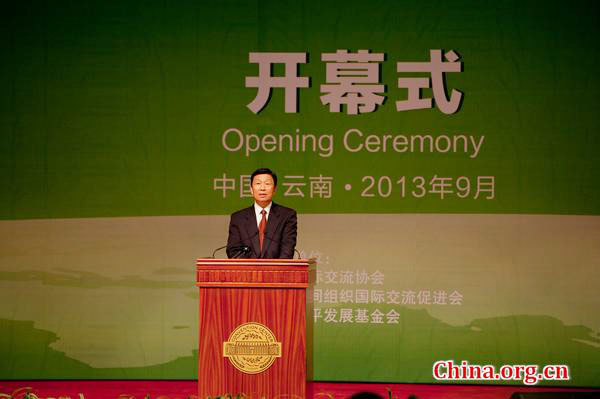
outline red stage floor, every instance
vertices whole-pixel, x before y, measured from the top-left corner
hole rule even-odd
[[[29,398],[80,399],[179,399],[196,398],[196,381],[0,381],[0,398],[26,398],[26,392],[34,393]],[[419,399],[461,399],[470,398],[493,399],[508,399],[515,392],[572,392],[593,391],[600,399],[600,389],[569,389],[511,386],[437,385],[395,384],[326,383],[318,382],[313,384],[315,399],[346,399],[359,392],[370,392],[379,395],[385,399],[389,398],[390,391],[393,399],[406,399],[413,396]]]

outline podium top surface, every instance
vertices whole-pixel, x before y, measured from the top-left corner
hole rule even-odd
[[[230,266],[232,267],[239,266],[243,267],[254,266],[258,267],[271,266],[289,266],[291,267],[296,266],[305,267],[317,264],[316,263],[316,259],[310,259],[222,259],[200,258],[196,260],[196,266],[209,266],[226,267]]]
[[[200,287],[244,287],[267,288],[308,288],[310,276],[314,271],[316,263],[315,259],[209,259],[201,258],[196,261],[197,277],[196,285]]]

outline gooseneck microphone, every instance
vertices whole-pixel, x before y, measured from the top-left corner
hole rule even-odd
[[[249,241],[259,234],[256,231],[256,233],[249,237],[244,238],[235,243],[226,245],[219,247],[213,251],[211,258],[215,259],[215,254],[219,251],[226,248],[227,250],[235,252],[235,255],[231,257],[234,259],[240,258],[247,255],[251,253],[251,249],[248,245],[244,244],[245,241]]]
[[[267,232],[265,232],[265,236],[264,237],[269,240],[268,246],[264,252],[267,253],[270,246],[273,242],[277,245],[278,245],[282,242],[281,241],[274,238]],[[294,248],[294,252],[298,255],[298,259],[300,259],[301,258],[300,253],[297,249]],[[293,260],[293,255],[292,258]]]

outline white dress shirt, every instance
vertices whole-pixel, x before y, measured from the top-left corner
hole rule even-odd
[[[267,212],[265,216],[267,222],[270,213],[271,205],[272,207],[272,202],[270,202],[268,206],[264,208],[260,207],[255,201],[254,206],[257,223],[257,227],[261,226],[260,225],[260,222],[262,218],[262,214],[261,213],[263,209]]]

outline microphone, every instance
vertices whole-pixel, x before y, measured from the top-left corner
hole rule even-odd
[[[266,232],[265,233],[265,239],[266,237],[269,241],[269,243],[266,249],[265,253],[268,252],[269,247],[270,249],[271,242],[275,242],[275,244],[280,244],[281,241],[276,239],[275,239]],[[294,252],[298,255],[298,259],[300,259],[300,252],[295,248],[294,247]],[[293,260],[293,255],[292,258]]]
[[[232,258],[236,258],[238,255],[245,254],[249,253],[252,250],[247,245],[243,245],[233,246],[224,245],[224,246],[219,247],[213,251],[212,255],[210,258],[214,259],[215,258],[215,254],[219,251],[226,248],[235,251],[241,251],[241,252]]]
[[[214,259],[217,252],[221,250],[226,248],[232,251],[239,251],[231,258],[238,258],[251,252],[251,248],[248,245],[242,244],[246,241],[252,240],[255,236],[259,235],[257,231],[256,233],[249,237],[244,238],[233,244],[228,244],[217,248],[213,252],[211,257]]]
[[[244,256],[250,253],[251,252],[251,248],[249,246],[245,245],[242,246],[241,246],[230,248],[228,248],[235,251],[239,251],[239,252],[231,258],[235,259],[242,258],[242,255],[245,255]]]
[[[215,258],[215,254],[219,251],[227,247],[227,245],[219,247],[212,252],[212,256],[210,258],[214,259]]]

